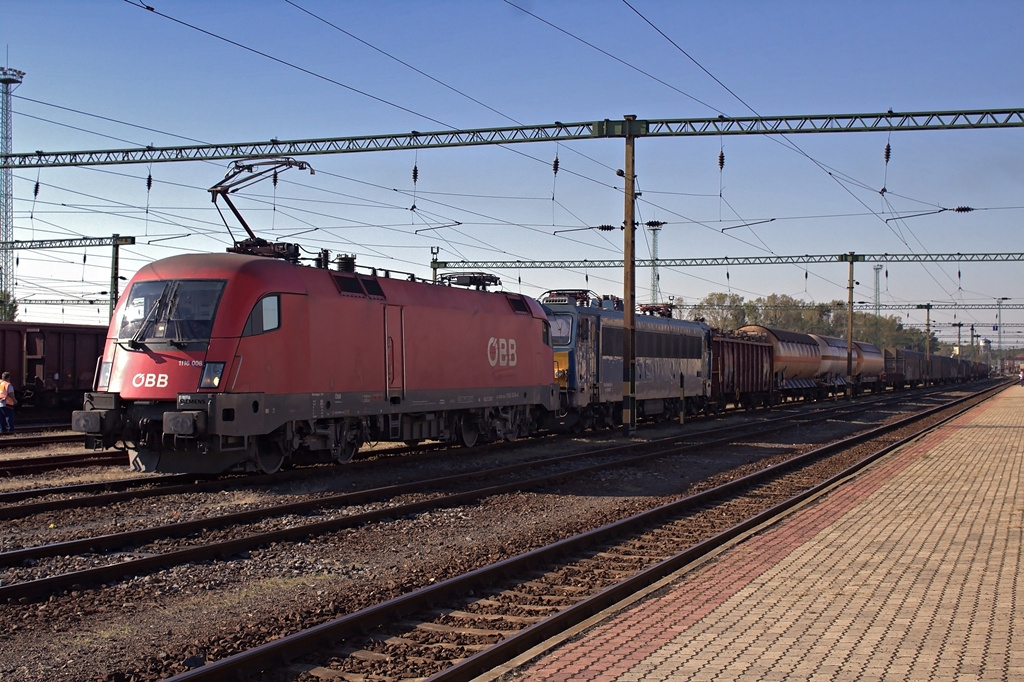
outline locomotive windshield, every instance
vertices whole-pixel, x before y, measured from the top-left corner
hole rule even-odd
[[[176,280],[172,281],[150,281],[136,282],[128,294],[118,329],[118,340],[127,342],[135,348],[148,343],[161,342],[183,348],[191,344],[209,341],[218,304],[226,282],[222,280]]]

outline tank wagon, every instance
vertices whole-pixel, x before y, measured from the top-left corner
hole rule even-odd
[[[779,400],[790,399],[819,399],[827,395],[827,389],[816,381],[823,365],[821,344],[809,334],[776,329],[758,325],[749,325],[743,327],[738,331],[762,336],[773,348],[772,376]]]
[[[611,296],[599,297],[592,292],[583,290],[548,291],[540,298],[551,324],[556,378],[558,383],[561,408],[558,427],[574,430],[612,426],[622,422],[624,313],[621,299]],[[635,343],[637,418],[676,418],[683,412],[693,414],[706,410],[711,393],[711,330],[707,325],[658,315],[635,316]]]
[[[886,386],[883,380],[885,366],[883,350],[872,344],[866,342],[854,341],[854,376],[856,380],[855,392],[881,392],[885,390]]]
[[[793,399],[816,400],[847,391],[847,380],[852,382],[850,389],[852,393],[879,392],[887,388],[883,380],[886,369],[886,362],[883,350],[869,343],[854,340],[851,348],[846,339],[821,335],[787,331],[758,325],[750,325],[740,328],[740,332],[762,336],[773,348],[773,376],[778,400]]]
[[[102,352],[107,330],[105,326],[15,322],[0,322],[0,371],[10,371],[19,403],[23,406],[35,406],[43,408],[69,408],[81,406],[84,392],[91,388],[98,358]]]
[[[553,359],[549,323],[540,305],[528,296],[456,288],[378,274],[355,273],[354,259],[345,259],[333,270],[325,253],[314,268],[278,258],[228,253],[181,255],[154,262],[138,270],[117,304],[92,390],[85,394],[83,408],[73,414],[73,429],[85,434],[87,447],[111,447],[121,441],[129,450],[132,467],[142,471],[220,472],[238,470],[273,472],[287,461],[347,461],[364,442],[435,439],[472,445],[479,440],[509,439],[535,431],[559,406],[559,390],[552,376]]]

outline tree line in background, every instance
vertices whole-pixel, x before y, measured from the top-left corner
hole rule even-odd
[[[759,325],[783,330],[846,338],[849,319],[849,309],[846,302],[836,300],[825,303],[810,303],[785,295],[776,294],[748,301],[735,293],[711,293],[689,309],[689,319],[702,319],[711,327],[726,330],[734,330],[747,325]],[[895,347],[925,352],[927,336],[923,330],[903,325],[901,317],[853,312],[853,340],[871,343],[879,347]],[[937,354],[952,355],[953,345],[941,343],[931,332],[930,351]]]

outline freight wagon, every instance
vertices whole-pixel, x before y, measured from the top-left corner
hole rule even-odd
[[[715,332],[712,342],[711,397],[710,408],[716,411],[724,410],[729,404],[748,409],[761,406],[768,407],[775,402],[774,384],[772,371],[774,351],[772,344],[767,342],[762,335]]]
[[[48,408],[78,408],[81,404],[84,392],[91,389],[98,358],[102,353],[107,330],[105,326],[15,322],[0,322],[0,371],[10,371],[20,405]]]

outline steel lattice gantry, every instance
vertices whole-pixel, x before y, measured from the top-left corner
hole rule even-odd
[[[941,303],[923,303],[910,302],[901,304],[882,304],[876,305],[872,303],[858,303],[853,306],[853,310],[862,311],[884,310],[898,311],[920,309],[927,307],[933,310],[993,310],[999,307],[996,303],[971,304],[951,302]],[[775,311],[785,311],[804,310],[804,307],[779,305],[760,305],[758,310]],[[709,309],[720,310],[731,310],[741,306],[722,304],[705,306]],[[1001,309],[1008,310],[1015,309],[1019,310],[1024,309],[1024,304],[1003,304]],[[1024,326],[1024,323],[1018,324],[1007,323],[1003,326]],[[934,324],[956,324],[954,323],[938,323]]]
[[[1003,262],[1024,261],[1024,253],[963,253],[943,254],[838,254],[779,256],[719,257],[677,259],[673,258],[657,259],[639,259],[634,262],[637,267],[681,267],[833,263],[850,261],[851,255],[859,262]],[[551,269],[624,268],[624,260],[591,260],[585,259],[552,261],[439,261],[435,256],[429,264],[434,272],[444,269]]]
[[[931,112],[891,112],[858,114],[761,117],[729,117],[647,120],[610,120],[570,123],[557,122],[541,125],[409,133],[370,136],[261,141],[257,142],[83,151],[4,153],[0,157],[0,168],[10,168],[141,164],[283,156],[300,156],[449,147],[492,145],[618,137],[657,137],[870,132],[916,130],[992,129],[1024,126],[1024,108]]]
[[[111,276],[109,292],[103,292],[109,295],[109,300],[89,299],[25,299],[24,304],[53,304],[66,305],[108,303],[111,318],[118,298],[119,284],[119,247],[136,243],[135,237],[114,234],[110,237],[94,238],[81,238],[50,240],[28,240],[0,241],[0,253],[9,254],[18,249],[34,250],[56,248],[71,248],[101,246],[112,246]]]

